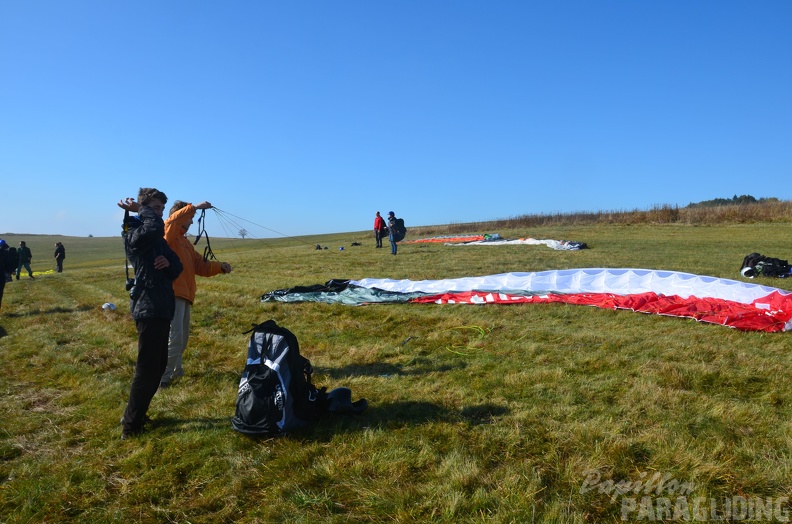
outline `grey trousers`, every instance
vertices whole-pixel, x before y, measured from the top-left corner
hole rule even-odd
[[[190,302],[182,298],[176,297],[175,302],[175,313],[171,322],[168,346],[168,356],[166,368],[159,382],[167,384],[172,380],[180,377],[184,375],[182,363],[183,353],[188,343],[190,332],[190,324],[191,306]]]

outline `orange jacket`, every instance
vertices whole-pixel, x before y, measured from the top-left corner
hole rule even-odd
[[[191,204],[188,205],[172,213],[165,222],[165,240],[170,247],[179,257],[183,266],[183,270],[179,277],[173,282],[174,296],[187,300],[192,304],[195,298],[196,290],[196,284],[195,275],[210,277],[222,272],[221,263],[217,261],[205,261],[202,255],[195,250],[192,243],[186,236],[186,232],[182,227],[192,221],[197,209]]]

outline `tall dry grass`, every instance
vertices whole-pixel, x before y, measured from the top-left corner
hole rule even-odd
[[[792,201],[780,201],[773,200],[759,203],[705,207],[683,207],[667,205],[658,205],[646,210],[623,210],[537,214],[529,214],[483,222],[452,223],[445,225],[417,227],[411,229],[410,233],[413,237],[431,235],[456,234],[479,231],[492,232],[499,230],[515,230],[542,227],[606,225],[667,224],[702,225],[752,224],[761,223],[783,223],[792,222]]]

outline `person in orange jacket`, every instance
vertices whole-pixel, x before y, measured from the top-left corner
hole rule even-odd
[[[232,269],[229,263],[205,260],[204,257],[195,250],[192,243],[186,236],[197,210],[211,209],[212,205],[206,201],[196,205],[177,200],[173,205],[165,224],[165,240],[172,250],[179,256],[184,268],[180,276],[172,283],[176,301],[176,309],[170,328],[167,365],[160,381],[160,387],[168,387],[172,381],[184,375],[182,357],[189,338],[191,309],[194,302],[197,287],[195,276],[211,277],[221,273],[230,273]]]

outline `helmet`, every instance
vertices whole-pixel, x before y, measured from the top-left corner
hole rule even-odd
[[[7,242],[3,239],[0,239],[0,248],[4,248],[9,246],[8,245]]]
[[[751,267],[746,267],[741,270],[741,275],[744,277],[750,278],[754,278],[756,276],[756,272],[755,268]]]

